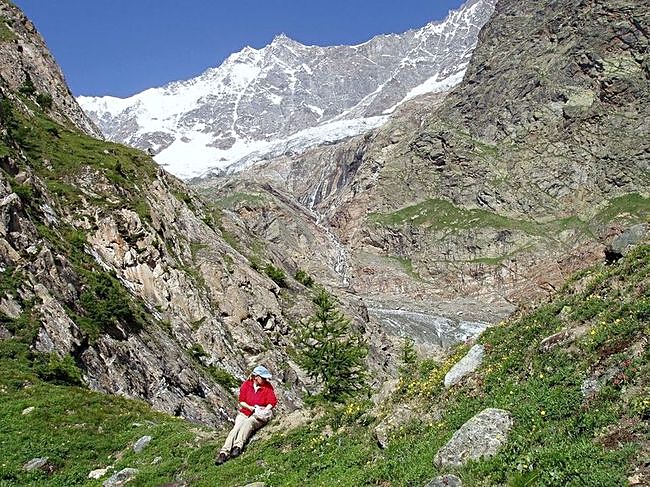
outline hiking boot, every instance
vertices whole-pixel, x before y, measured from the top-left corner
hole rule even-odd
[[[231,450],[231,457],[234,458],[240,455],[242,451],[240,447],[236,446]]]
[[[226,462],[228,458],[226,454],[222,452],[218,455],[218,456],[215,462],[215,463],[217,466],[221,465]]]

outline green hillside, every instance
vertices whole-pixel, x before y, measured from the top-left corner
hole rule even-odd
[[[307,425],[254,442],[243,456],[218,468],[212,464],[225,432],[207,430],[151,411],[142,403],[94,393],[77,386],[79,374],[71,361],[33,354],[20,331],[29,328],[29,320],[9,323],[18,333],[16,338],[0,341],[0,445],[4,453],[0,470],[0,485],[101,485],[101,480],[88,480],[88,472],[111,465],[117,471],[128,466],[140,470],[131,485],[157,485],[175,481],[194,486],[234,486],[260,480],[269,486],[312,485],[365,485],[402,486],[423,485],[438,474],[432,462],[437,451],[465,421],[488,406],[510,410],[515,423],[505,446],[493,458],[470,463],[456,472],[465,485],[570,485],[581,486],[628,485],[628,479],[647,479],[650,359],[646,340],[650,333],[650,245],[643,245],[614,265],[593,267],[576,274],[551,301],[488,330],[477,340],[486,348],[486,359],[475,374],[447,391],[442,386],[443,375],[468,349],[463,345],[443,363],[423,362],[410,366],[390,400],[373,409],[368,402],[353,402],[334,409],[317,408],[318,418]],[[379,448],[373,433],[376,424],[406,404],[419,414],[390,433],[386,449]],[[34,457],[49,457],[44,469],[25,473],[23,465]],[[144,434],[154,438],[141,454],[135,454],[131,447]],[[581,390],[586,378],[595,378],[598,390],[585,396]],[[563,330],[567,333],[553,345],[539,348],[542,340]]]

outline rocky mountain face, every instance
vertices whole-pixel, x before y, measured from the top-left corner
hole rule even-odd
[[[90,137],[91,127],[67,91],[50,86],[51,103],[44,103],[41,88],[59,76],[58,68],[51,73],[44,64],[26,74],[22,66],[2,58],[3,72],[0,89],[0,340],[29,344],[34,361],[43,355],[62,374],[63,363],[81,369],[84,384],[95,390],[145,400],[158,410],[210,425],[224,424],[234,413],[237,398],[232,391],[257,363],[264,363],[274,374],[283,410],[300,407],[303,393],[314,386],[288,355],[294,325],[312,314],[311,291],[291,277],[296,270],[281,265],[247,229],[236,229],[239,240],[222,227],[220,210],[207,206],[180,181],[164,171],[142,152]],[[387,361],[391,346],[384,334],[367,321],[367,312],[354,295],[340,294],[342,308],[369,340],[372,370],[379,379],[390,372]],[[15,23],[5,20],[5,36],[0,42],[0,56],[41,40],[31,25],[21,20],[14,34]],[[274,261],[287,276],[273,281],[264,270]],[[2,1],[3,12],[19,12]],[[21,90],[29,78],[35,89]]]
[[[2,1],[0,5],[0,75],[10,89],[37,93],[40,97],[40,103],[47,105],[52,104],[54,109],[50,112],[60,123],[67,124],[71,123],[90,135],[101,138],[101,132],[79,107],[68,87],[62,73],[33,24],[18,8],[9,2]]]
[[[337,140],[364,132],[385,122],[388,114],[405,101],[425,93],[446,91],[462,79],[480,30],[493,11],[496,0],[470,0],[459,10],[451,12],[445,21],[397,35],[378,36],[360,45],[325,47],[303,45],[283,35],[276,37],[271,44],[261,49],[246,48],[226,59],[220,67],[210,69],[196,78],[150,89],[126,99],[107,97],[80,97],[79,102],[109,140],[156,152],[156,160],[177,176],[189,178],[237,164],[242,167],[256,160],[289,152],[298,152],[309,146]]]
[[[523,303],[556,289],[570,271],[602,256],[606,243],[628,226],[648,221],[650,184],[648,131],[649,127],[648,13],[629,0],[561,1],[550,4],[501,0],[483,30],[463,82],[442,102],[415,100],[404,105],[384,127],[338,144],[314,148],[298,156],[284,156],[231,176],[196,183],[201,191],[231,207],[257,234],[275,238],[278,245],[295,249],[294,237],[283,237],[265,217],[267,209],[290,199],[301,211],[286,211],[282,218],[304,234],[317,224],[322,228],[319,239],[305,237],[299,242],[306,251],[293,253],[300,266],[322,273],[361,294],[380,321],[394,321],[398,328],[421,329],[422,316],[436,315],[459,295],[477,298],[470,303],[458,302],[447,311],[447,320],[458,311],[482,321],[479,309],[496,319],[508,311],[508,303]],[[243,194],[236,202],[224,196],[237,191]]]

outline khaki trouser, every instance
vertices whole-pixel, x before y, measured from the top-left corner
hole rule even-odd
[[[267,423],[252,416],[247,416],[240,412],[239,412],[235,419],[235,423],[220,451],[223,453],[229,454],[232,448],[236,446],[241,449],[254,432],[262,427]]]

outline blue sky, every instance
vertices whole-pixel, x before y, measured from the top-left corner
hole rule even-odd
[[[402,32],[445,17],[449,9],[459,8],[463,0],[242,0],[236,1],[184,0],[13,0],[33,20],[64,72],[74,95],[104,95],[125,96],[178,79],[187,79],[221,63],[228,55],[248,45],[259,49],[269,43],[276,34],[283,33],[305,44],[328,45],[361,43],[377,34]]]

